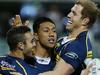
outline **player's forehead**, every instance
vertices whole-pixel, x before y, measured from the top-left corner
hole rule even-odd
[[[83,7],[83,6],[79,4],[75,4],[71,9],[71,11],[73,11],[77,13],[82,11]]]
[[[55,25],[53,23],[49,22],[44,22],[40,24],[40,27],[43,28],[55,28]]]

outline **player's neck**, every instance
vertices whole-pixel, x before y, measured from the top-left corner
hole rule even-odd
[[[49,55],[46,49],[44,48],[39,44],[37,44],[35,52],[35,55],[41,57],[49,57]]]
[[[24,57],[23,52],[19,50],[14,50],[16,51],[11,51],[9,55],[13,56],[14,57],[21,58],[19,59],[24,59]]]
[[[88,30],[89,29],[83,28],[81,26],[81,28],[73,30],[69,35],[68,38],[76,38],[80,33]]]
[[[70,38],[76,38],[77,35],[76,32],[71,32],[70,34],[69,32],[68,38],[72,39]]]

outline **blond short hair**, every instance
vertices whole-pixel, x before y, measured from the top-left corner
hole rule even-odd
[[[88,27],[89,28],[91,28],[93,25],[96,19],[98,14],[99,14],[99,10],[97,6],[98,5],[93,2],[94,1],[88,0],[76,0],[76,3],[74,4],[79,4],[84,7],[83,8],[83,9],[81,13],[82,14],[82,18],[88,17],[90,21],[89,20]]]

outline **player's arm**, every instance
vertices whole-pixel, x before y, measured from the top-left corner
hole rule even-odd
[[[74,72],[74,68],[72,67],[73,66],[67,63],[62,59],[60,59],[60,60],[56,65],[53,71],[50,71],[39,74],[40,75],[70,75]]]
[[[10,72],[11,75],[24,75],[18,72]]]

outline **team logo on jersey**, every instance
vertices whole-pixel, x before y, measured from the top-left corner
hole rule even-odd
[[[2,60],[0,63],[0,66],[1,70],[14,70],[15,71],[14,67],[15,69],[15,65],[12,65],[7,62]]]
[[[64,54],[70,58],[75,59],[79,58],[78,57],[78,55],[76,53],[72,52],[68,52]]]

